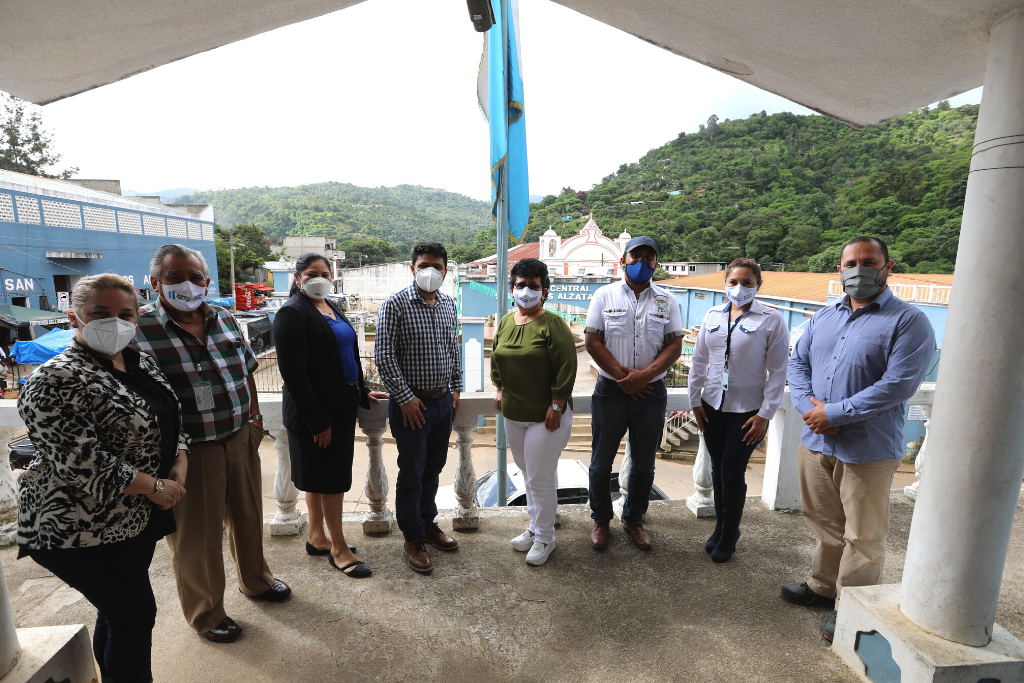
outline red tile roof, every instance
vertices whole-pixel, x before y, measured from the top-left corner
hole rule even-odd
[[[533,242],[519,245],[508,249],[508,263],[510,267],[520,260],[527,258],[539,258],[539,242]],[[467,265],[471,270],[485,268],[487,265],[496,264],[497,260],[497,254],[472,262]]]

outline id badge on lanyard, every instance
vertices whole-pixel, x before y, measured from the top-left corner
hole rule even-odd
[[[723,370],[721,376],[721,385],[723,393],[729,391],[729,356],[731,344],[731,335],[734,328],[738,325],[740,321],[746,314],[744,311],[730,326],[727,320],[727,340]]]
[[[192,382],[192,387],[196,403],[197,410],[202,411],[206,411],[213,410],[214,404],[212,389],[212,383],[209,381]]]

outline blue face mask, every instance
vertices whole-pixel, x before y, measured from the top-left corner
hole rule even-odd
[[[654,273],[654,269],[649,266],[646,261],[642,260],[626,266],[625,271],[629,278],[636,283],[643,283],[648,281]]]

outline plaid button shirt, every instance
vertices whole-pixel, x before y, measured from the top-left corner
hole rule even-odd
[[[454,299],[438,290],[436,304],[432,307],[424,301],[414,283],[407,288],[391,295],[383,304],[378,315],[375,348],[375,359],[381,379],[392,397],[400,404],[408,403],[414,396],[410,387],[426,390],[449,388],[453,391],[462,392],[461,354],[457,336],[457,316]]]
[[[203,305],[206,318],[206,341],[205,345],[171,319],[160,300],[154,310],[139,315],[135,341],[141,350],[151,356],[166,376],[181,404],[182,427],[195,443],[226,438],[247,423],[250,405],[250,394],[246,379],[258,367],[258,361],[232,315],[226,310]],[[197,407],[193,383],[210,382],[214,409],[201,411]]]

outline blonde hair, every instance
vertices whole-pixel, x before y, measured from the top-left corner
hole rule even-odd
[[[77,315],[80,315],[81,308],[92,302],[99,292],[109,289],[117,289],[129,295],[135,307],[138,308],[138,296],[132,284],[120,275],[108,273],[83,277],[74,287],[71,296],[71,305]]]

